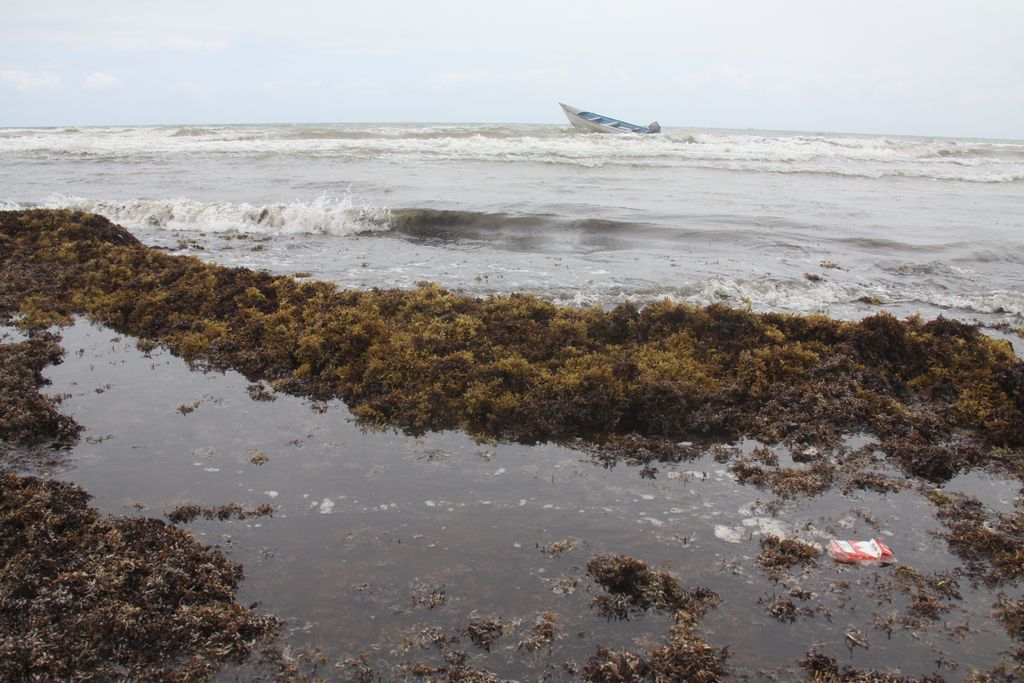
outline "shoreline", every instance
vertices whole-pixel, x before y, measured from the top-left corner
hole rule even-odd
[[[249,378],[251,396],[294,393],[319,402],[342,396],[367,426],[402,428],[413,435],[458,427],[488,442],[562,442],[591,453],[599,464],[633,464],[643,476],[701,456],[745,434],[793,451],[792,464],[755,450],[717,453],[739,482],[772,492],[782,501],[822,495],[835,489],[895,492],[915,487],[925,492],[962,471],[987,468],[1020,478],[1021,361],[1003,343],[984,337],[976,327],[945,321],[901,321],[881,315],[859,323],[840,323],[823,318],[750,313],[659,304],[639,311],[623,306],[609,313],[561,310],[529,296],[471,301],[428,285],[411,292],[340,292],[328,285],[213,266],[148,250],[106,220],[59,211],[0,215],[4,251],[2,313],[31,335],[82,312],[138,339],[140,351],[165,346],[197,367],[240,370]],[[954,496],[933,496],[932,503],[947,525],[952,544],[981,577],[1015,586],[1020,573],[1009,561],[1020,534],[1019,515],[994,515]],[[806,671],[840,671],[838,663],[808,654]],[[849,433],[874,432],[874,440],[859,450],[846,446]],[[929,577],[906,576],[908,591],[926,595]],[[875,472],[878,449],[900,467],[893,472]],[[981,543],[971,533],[972,521],[995,531]],[[622,653],[615,667],[642,660]],[[424,674],[454,676],[452,668]],[[1012,600],[1005,610],[1013,624]]]

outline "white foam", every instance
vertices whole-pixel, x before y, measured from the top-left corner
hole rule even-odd
[[[182,197],[173,199],[116,201],[57,195],[43,204],[44,208],[66,208],[96,213],[127,227],[176,231],[217,233],[232,232],[248,234],[319,234],[346,236],[375,231],[386,231],[390,228],[391,214],[390,209],[372,207],[361,202],[351,192],[339,197],[324,193],[312,200],[260,205],[225,202],[201,202]]]
[[[714,535],[721,540],[730,543],[741,543],[744,539],[745,533],[742,527],[732,527],[721,525],[715,525],[714,530]]]
[[[781,537],[786,537],[789,533],[790,529],[790,525],[780,520],[766,517],[754,517],[743,519],[741,523],[745,527],[756,527],[761,534]]]
[[[573,133],[565,126],[500,126],[472,125],[386,126],[378,125],[266,126],[141,127],[115,127],[79,129],[72,134],[59,129],[21,129],[0,134],[0,155],[19,155],[40,158],[131,159],[152,157],[189,159],[260,159],[269,156],[301,159],[358,160],[373,159],[396,163],[471,161],[495,163],[530,163],[587,167],[624,166],[650,168],[696,167],[742,171],[821,174],[873,178],[897,176],[986,183],[1019,182],[1024,179],[1024,143],[1013,141],[933,139],[862,135],[711,131],[668,131],[656,136],[605,136]]]
[[[1002,291],[974,294],[956,294],[940,291],[925,291],[917,298],[920,301],[944,308],[960,309],[982,313],[999,314],[1007,314],[1019,317],[1024,317],[1024,295],[1018,292]]]

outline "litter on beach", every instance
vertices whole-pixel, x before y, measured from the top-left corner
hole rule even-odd
[[[876,564],[883,565],[895,563],[896,559],[892,551],[882,542],[876,539],[865,541],[853,541],[833,540],[829,542],[828,550],[831,556],[838,562],[853,564]]]

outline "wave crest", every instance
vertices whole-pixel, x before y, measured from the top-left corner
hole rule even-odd
[[[76,197],[59,196],[46,203],[46,208],[64,208],[93,212],[127,226],[163,230],[219,233],[226,232],[289,234],[320,234],[342,236],[389,229],[391,222],[390,210],[361,204],[353,194],[349,193],[340,197],[324,194],[310,201],[256,205],[248,203],[204,202],[183,198],[160,200],[99,200]]]

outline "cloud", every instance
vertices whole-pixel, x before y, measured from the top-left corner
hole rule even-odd
[[[113,75],[101,72],[94,72],[86,77],[83,82],[83,87],[87,89],[101,90],[113,88],[122,84],[121,80]]]
[[[19,90],[25,91],[27,90],[58,87],[61,83],[60,78],[47,71],[31,72],[15,69],[2,69],[0,72],[0,83],[8,84]]]

